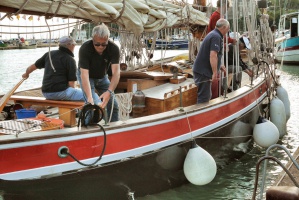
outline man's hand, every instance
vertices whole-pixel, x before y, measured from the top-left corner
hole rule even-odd
[[[253,71],[249,69],[248,68],[245,72],[251,77],[253,77]]]
[[[102,99],[103,103],[102,101],[101,105],[99,105],[100,107],[105,108],[108,103],[111,96],[111,94],[108,90],[102,94],[99,98]]]
[[[236,39],[232,39],[232,43],[234,46],[237,42],[237,40]]]
[[[226,73],[226,68],[223,64],[220,68],[220,70]]]
[[[30,75],[26,73],[25,72],[22,76],[23,79],[27,79],[29,76]]]

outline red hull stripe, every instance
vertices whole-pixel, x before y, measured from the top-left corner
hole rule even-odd
[[[232,115],[253,103],[257,98],[261,96],[260,88],[255,89],[257,90],[243,96],[237,101],[225,104],[218,108],[214,108],[207,112],[203,112],[195,115],[190,114],[187,121],[186,117],[177,118],[173,121],[169,120],[163,123],[157,123],[153,125],[141,128],[127,130],[117,133],[107,134],[107,143],[105,155],[114,154],[150,145],[178,137],[190,133],[189,126],[189,122],[192,130],[195,131],[216,123]],[[70,153],[74,155],[80,160],[98,157],[103,147],[103,136],[99,136],[95,137],[85,138],[75,140],[61,141],[51,143],[0,150],[0,157],[1,163],[0,174],[32,169],[74,162],[70,157],[61,159],[57,154],[58,150],[61,146],[66,146],[70,149]],[[262,88],[263,94],[265,91],[267,86],[263,85]]]

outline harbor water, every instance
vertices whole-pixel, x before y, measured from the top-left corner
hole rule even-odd
[[[266,148],[261,148],[255,145],[253,149],[245,154],[242,158],[233,161],[217,171],[217,175],[213,181],[207,185],[203,186],[196,186],[191,184],[187,184],[180,187],[157,194],[143,197],[134,198],[140,200],[215,200],[221,199],[238,200],[251,200],[254,187],[255,170],[258,159],[265,155]],[[4,50],[0,51],[0,94],[4,94],[22,79],[22,75],[28,66],[32,64],[41,56],[48,51],[48,48],[38,48],[36,49],[26,49]],[[281,76],[280,81],[283,87],[287,90],[291,104],[291,117],[287,124],[287,134],[278,143],[286,147],[292,153],[296,150],[299,144],[299,125],[298,120],[299,100],[299,66],[284,65],[278,67],[278,72]],[[23,90],[42,86],[41,85],[43,74],[43,70],[35,70],[30,76],[17,90]],[[278,175],[282,170],[280,166],[270,161],[267,173],[268,174],[266,184],[267,187],[271,186],[274,182]],[[285,163],[289,160],[283,150],[275,149],[271,154]],[[174,55],[187,51],[174,50],[169,53]],[[159,51],[154,51],[154,58],[158,58],[162,53]],[[75,56],[77,60],[79,47],[78,45],[75,50]],[[51,49],[57,49],[57,47],[51,47]],[[165,56],[171,56],[169,54]]]

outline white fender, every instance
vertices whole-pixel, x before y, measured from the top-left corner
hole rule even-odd
[[[280,136],[280,138],[286,134],[286,117],[284,105],[282,101],[279,98],[275,97],[271,100],[270,107],[270,121],[278,128]]]
[[[196,145],[189,150],[184,163],[184,173],[188,181],[196,185],[204,185],[210,183],[214,178],[216,174],[217,170],[216,162],[215,161],[211,155],[206,151],[197,145]]]
[[[184,161],[186,155],[186,151],[181,147],[177,146],[172,146],[158,153],[157,158],[156,156],[156,161],[163,169],[172,170],[177,170],[182,169]]]
[[[270,121],[265,119],[262,119],[265,121],[262,123],[256,124],[253,131],[253,136],[255,143],[262,147],[266,147],[266,148],[274,144],[276,144],[279,139],[279,135],[280,136],[278,128]]]
[[[290,110],[290,103],[288,93],[282,86],[278,86],[277,89],[277,96],[283,103],[285,107],[286,117],[286,122],[288,121],[291,115]]]
[[[241,122],[243,121],[237,121],[233,126],[231,130],[231,134],[230,134],[233,139],[234,144],[243,143],[247,141],[251,138],[253,129],[251,125],[247,123]],[[248,137],[243,137],[245,136],[250,136]]]

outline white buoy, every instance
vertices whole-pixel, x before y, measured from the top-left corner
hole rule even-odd
[[[286,118],[286,122],[288,121],[291,115],[290,110],[290,104],[289,97],[287,92],[282,86],[278,86],[277,89],[277,96],[283,103],[285,108]]]
[[[263,122],[261,123],[256,124],[253,131],[253,136],[254,140],[258,145],[262,147],[266,147],[266,148],[274,144],[276,144],[279,139],[279,131],[277,127],[270,121],[266,119],[263,119]]]
[[[270,107],[270,121],[278,128],[280,136],[280,138],[284,136],[286,133],[286,117],[284,105],[282,101],[279,98],[275,97],[271,100]]]
[[[204,185],[210,183],[214,178],[216,174],[217,170],[217,166],[215,161],[211,155],[206,151],[200,147],[193,140],[193,146],[189,150],[184,163],[184,173],[188,181],[196,185]]]
[[[231,130],[231,134],[230,134],[233,139],[233,142],[234,144],[243,143],[247,141],[251,138],[253,129],[251,125],[247,123],[241,122],[243,121],[237,121],[233,126]],[[249,137],[244,137],[247,136]]]

